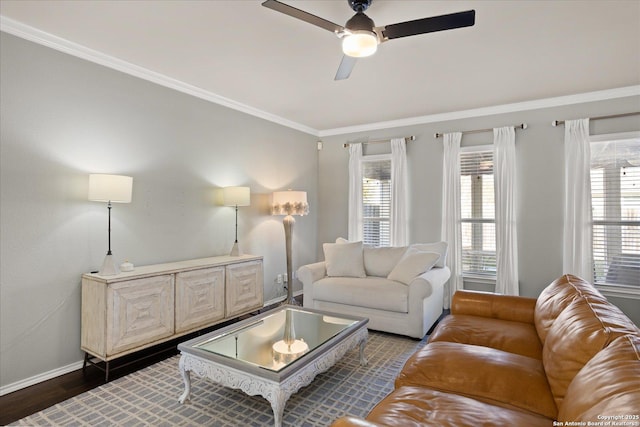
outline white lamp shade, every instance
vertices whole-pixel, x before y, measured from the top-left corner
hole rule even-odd
[[[290,190],[288,191],[284,191],[274,192],[272,196],[273,197],[272,204],[272,215],[307,215],[309,212],[309,206],[307,202],[307,193],[304,191],[294,191]]]
[[[223,204],[226,206],[250,206],[250,187],[242,187],[236,186],[234,187],[227,187],[223,188]]]
[[[89,189],[88,200],[93,201],[124,203],[130,203],[132,199],[132,184],[133,178],[128,176],[103,174],[89,174]]]

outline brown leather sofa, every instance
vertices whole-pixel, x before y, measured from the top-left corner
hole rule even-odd
[[[610,303],[591,285],[578,277],[565,275],[550,284],[537,299],[464,291],[457,292],[452,300],[451,314],[442,320],[429,338],[429,343],[410,357],[395,381],[395,389],[372,410],[365,419],[346,416],[334,422],[333,427],[412,426],[532,426],[640,425],[640,329],[615,306]]]

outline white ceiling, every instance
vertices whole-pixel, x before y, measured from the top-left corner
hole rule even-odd
[[[367,13],[378,26],[475,8],[476,26],[394,40],[382,44],[375,56],[359,60],[349,80],[335,82],[333,78],[341,58],[340,41],[329,32],[261,6],[261,0],[225,1],[93,1],[1,0],[2,29],[17,35],[24,31],[45,44],[72,47],[67,50],[85,57],[95,56],[102,63],[116,62],[123,69],[129,68],[175,87],[182,87],[217,102],[248,109],[318,135],[349,127],[631,86],[640,85],[640,0],[576,1],[374,1]],[[344,26],[353,13],[345,0],[285,2]]]

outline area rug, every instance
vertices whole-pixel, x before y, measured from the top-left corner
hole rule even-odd
[[[273,426],[273,415],[270,404],[261,396],[249,396],[238,390],[229,389],[193,375],[190,402],[184,405],[178,404],[178,398],[183,390],[183,384],[178,368],[179,356],[174,356],[163,361],[84,393],[18,421],[11,425],[22,426],[191,426]],[[358,348],[350,351],[334,366],[324,373],[317,376],[312,383],[292,396],[286,404],[283,420],[284,426],[327,426],[342,415],[366,416],[373,406],[392,390],[394,379],[410,355],[425,344],[427,338],[420,341],[394,335],[370,331],[365,353],[369,362],[365,368],[359,364]]]

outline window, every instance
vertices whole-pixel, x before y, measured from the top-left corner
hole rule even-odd
[[[496,277],[495,205],[494,192],[493,151],[492,146],[462,148],[460,155],[460,188],[462,259],[462,276],[492,279]]]
[[[364,158],[362,162],[362,173],[363,233],[363,243],[367,245],[380,246],[390,246],[391,185],[391,157],[386,156],[371,156],[371,158]]]
[[[629,137],[610,135],[593,137],[591,145],[591,183],[594,283],[601,285],[640,286],[640,136]]]

